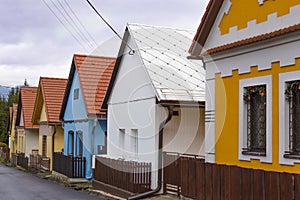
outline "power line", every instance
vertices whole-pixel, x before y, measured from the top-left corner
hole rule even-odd
[[[85,35],[79,28],[73,19],[70,15],[66,10],[60,1],[61,0],[56,1],[58,2],[60,6],[63,10],[63,12],[68,16],[66,17],[59,9],[59,11],[63,16],[69,24],[77,33],[84,42],[92,48],[93,48],[95,47],[91,45],[89,41],[86,37]],[[69,18],[70,20],[67,19]]]
[[[89,0],[86,0],[87,2],[92,8],[96,13],[102,20],[118,37],[123,43],[124,41],[123,39],[114,29],[104,18],[93,5]],[[132,55],[136,52],[126,43],[127,46],[130,50],[129,54]]]
[[[87,50],[84,46],[79,40],[70,30],[58,16],[54,11],[48,4],[45,0],[42,0],[47,7],[58,20],[64,27],[72,36],[80,45],[86,52]],[[53,4],[52,0],[51,1]]]
[[[78,21],[80,25],[90,38],[94,43],[96,46],[100,46],[99,45],[89,32],[87,30],[81,21],[71,7],[67,1],[68,0],[64,0],[65,3],[69,9],[75,17],[77,21]]]
[[[74,27],[68,19],[64,14],[58,7],[54,2],[53,0],[50,0],[51,2],[63,18],[67,23],[68,24],[69,24],[74,31],[78,34],[78,33]],[[80,37],[83,41],[83,45],[84,44],[87,42],[85,41],[84,40],[80,34],[79,35],[79,39]]]

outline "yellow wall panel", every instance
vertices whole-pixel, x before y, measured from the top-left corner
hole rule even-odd
[[[265,0],[261,6],[258,2],[258,0],[231,0],[232,4],[228,14],[224,14],[224,16],[219,26],[220,30],[221,30],[221,34],[227,34],[230,28],[237,26],[239,30],[246,28],[248,22],[254,20],[258,23],[264,22],[268,20],[268,15],[273,13],[277,13],[278,18],[279,17],[290,13],[290,8],[300,4],[300,0]]]
[[[252,67],[250,73],[239,75],[237,70],[233,71],[233,76],[222,78],[220,74],[216,74],[216,88],[215,92],[216,116],[216,125],[215,132],[216,144],[215,148],[216,158],[216,163],[223,164],[235,165],[248,168],[262,169],[266,170],[283,172],[300,173],[300,164],[295,164],[294,166],[282,165],[279,164],[279,122],[280,118],[279,113],[279,80],[278,75],[281,73],[295,71],[300,69],[300,59],[296,59],[296,65],[281,67],[278,62],[272,64],[272,69],[262,71],[258,71],[257,67]],[[239,98],[244,98],[239,96],[239,80],[262,76],[266,76],[268,75],[272,75],[272,132],[272,163],[270,164],[261,162],[257,160],[245,161],[241,161],[238,159],[239,117]]]

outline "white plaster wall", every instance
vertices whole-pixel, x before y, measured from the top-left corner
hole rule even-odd
[[[156,172],[157,160],[158,130],[157,125],[155,120],[156,111],[155,98],[144,100],[120,104],[109,105],[108,110],[108,157],[112,158],[129,160],[133,160],[141,162],[152,162],[152,188],[155,188],[157,183]],[[136,157],[132,151],[131,144],[131,129],[138,129],[138,153]],[[123,137],[119,135],[120,129],[125,129],[125,133]],[[124,143],[124,148],[119,144]],[[125,141],[119,141],[123,139]]]
[[[34,150],[38,150],[39,146],[39,134],[38,129],[34,129],[30,130],[26,129],[28,130],[25,130],[26,139],[25,144],[25,156],[28,156],[29,157],[33,149]]]
[[[155,172],[157,164],[157,153],[156,151],[158,143],[157,131],[155,118],[156,112],[156,96],[151,82],[140,58],[139,52],[137,50],[134,55],[128,55],[129,49],[126,47],[123,57],[110,98],[108,102],[108,115],[107,119],[108,135],[108,152],[107,157],[119,159],[132,160],[143,162],[152,162],[152,188],[155,188],[157,184],[157,173]],[[131,135],[132,129],[138,129],[138,151],[137,156],[132,150],[131,144],[132,140]],[[135,44],[129,36],[128,41],[129,46],[135,49]],[[120,133],[120,129],[125,129],[125,133],[122,137]],[[121,144],[124,144],[124,149]]]
[[[225,0],[222,6],[213,26],[210,33],[204,46],[204,51],[215,47],[230,43],[262,34],[271,32],[294,25],[300,23],[299,13],[300,11],[300,5],[295,6],[291,8],[289,14],[277,17],[277,13],[270,14],[268,17],[268,21],[257,24],[255,20],[248,22],[247,28],[242,29],[238,30],[236,26],[231,28],[230,29],[228,34],[221,35],[220,31],[219,26],[224,14],[230,11],[231,4],[230,0]]]
[[[171,152],[175,152],[189,154],[204,156],[205,154],[205,147],[204,143],[205,129],[204,108],[175,108],[174,111],[179,111],[179,116],[173,115],[171,120],[166,126],[163,133],[164,137],[163,141],[164,147],[164,151]]]

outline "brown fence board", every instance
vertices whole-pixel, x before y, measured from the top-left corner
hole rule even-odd
[[[208,164],[208,162],[205,166],[205,191],[206,199],[212,199],[213,191],[212,174],[212,164]]]
[[[250,183],[253,183],[253,176],[252,171],[254,170],[248,169],[242,169],[241,186],[242,199],[245,200],[252,200],[253,198],[253,184]]]
[[[279,173],[273,172],[268,172],[266,173],[265,174],[265,181],[266,195],[266,199],[279,200],[280,200],[280,194],[279,177]]]
[[[188,162],[187,158],[183,158],[179,160],[181,161],[180,162],[181,170],[178,172],[183,174],[185,175],[181,177],[181,184],[180,182],[181,188],[181,193],[183,196],[190,197],[189,190],[189,172],[190,174],[189,170],[189,166],[188,168],[189,160]]]
[[[253,173],[253,199],[259,199],[264,200],[265,198],[264,181],[264,172],[261,170],[254,170]]]
[[[188,173],[189,171],[188,179],[189,183],[188,181],[189,186],[188,187],[188,191],[190,195],[188,195],[192,198],[197,198],[196,181],[196,174],[195,159],[193,158],[189,158],[188,161]]]
[[[229,200],[231,199],[230,194],[231,194],[230,191],[230,171],[229,167],[224,165],[223,167],[222,165],[222,173],[223,175],[221,176],[223,180],[222,183],[223,181],[223,188],[224,188],[222,193],[225,194],[221,196],[223,196],[225,200]]]
[[[296,200],[300,199],[300,175],[294,175],[294,199]]]
[[[291,174],[285,173],[281,173],[279,174],[280,182],[280,199],[283,200],[288,200],[293,199],[294,193],[294,176]]]
[[[116,160],[107,158],[99,157],[96,159],[95,172],[95,180],[102,183],[113,186],[114,188],[118,188],[135,193],[141,193],[150,190],[151,186],[151,163],[141,163],[130,161]]]
[[[221,184],[220,175],[220,169],[219,165],[212,165],[212,178],[213,182],[212,184],[213,188],[211,189],[213,189],[212,198],[214,200],[219,200],[220,198],[220,189],[221,185],[219,184]]]
[[[235,166],[230,166],[206,163],[201,159],[191,156],[180,155],[175,162],[170,164],[171,167],[164,168],[164,184],[166,185],[170,184],[169,179],[174,184],[176,179],[169,177],[177,174],[181,174],[181,178],[179,180],[179,184],[172,185],[183,196],[201,200],[205,199],[208,200],[257,200],[255,199],[264,200],[295,200],[300,199],[300,175],[286,173],[272,172],[254,169],[248,169]],[[174,164],[179,160],[179,164]],[[165,190],[170,190],[170,186]]]
[[[196,179],[197,195],[197,199],[200,200],[204,200],[205,198],[205,164],[203,160],[196,160]]]
[[[230,199],[233,200],[237,200],[241,199],[241,169],[239,167],[231,166],[230,168],[229,166],[230,172]]]

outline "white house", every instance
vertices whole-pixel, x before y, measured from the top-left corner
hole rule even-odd
[[[161,151],[184,153],[204,156],[204,115],[205,93],[205,71],[201,64],[187,59],[189,45],[191,44],[194,33],[190,31],[168,28],[133,24],[129,24],[126,28],[123,40],[109,86],[104,101],[102,109],[107,109],[108,119],[108,143],[107,156],[110,158],[122,159],[140,162],[151,162],[152,166],[151,190],[158,186],[158,180],[161,175]]]

